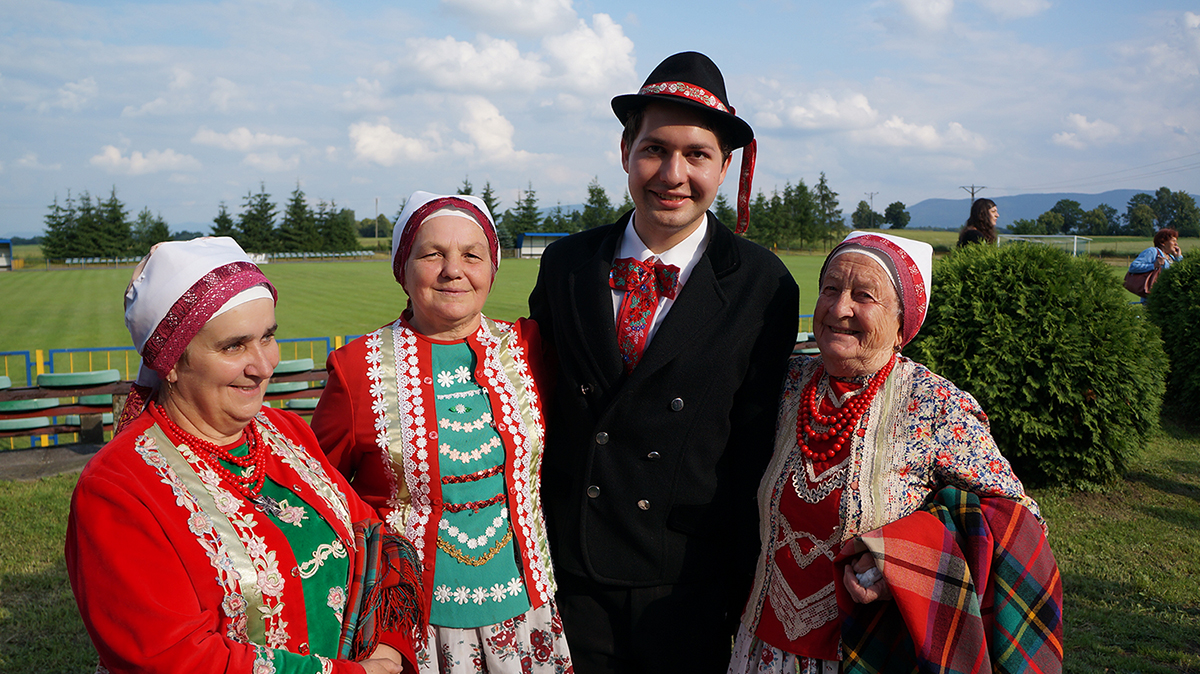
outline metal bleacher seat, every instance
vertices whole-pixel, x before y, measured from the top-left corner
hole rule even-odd
[[[274,375],[289,374],[309,371],[313,369],[314,362],[312,357],[292,360],[282,360],[275,369]],[[308,381],[293,381],[291,382],[275,382],[269,383],[266,390],[267,394],[280,394],[306,390],[311,387]]]
[[[121,372],[117,369],[65,373],[45,373],[37,376],[37,385],[46,388],[77,388],[95,386],[117,382],[121,380]]]

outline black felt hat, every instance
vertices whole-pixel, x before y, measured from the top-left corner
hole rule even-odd
[[[683,52],[669,57],[659,64],[648,77],[638,93],[615,96],[612,100],[612,109],[623,124],[632,112],[656,100],[662,100],[694,108],[703,112],[721,127],[726,141],[735,149],[748,145],[755,137],[750,125],[736,116],[734,108],[729,104],[722,74],[714,62],[705,55],[695,52]]]

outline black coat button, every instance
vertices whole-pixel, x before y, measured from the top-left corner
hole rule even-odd
[[[609,435],[605,432],[600,432],[595,435],[595,440],[598,445],[606,445],[609,440]]]
[[[585,396],[590,395],[593,390],[592,385],[585,383],[580,385],[580,391],[581,395]]]
[[[682,410],[684,406],[684,401],[680,398],[675,398],[670,402],[670,407],[673,411],[678,412]]]
[[[661,456],[658,451],[650,451],[647,456],[648,459],[654,461],[658,460]]]
[[[591,498],[597,498],[600,493],[600,489],[597,485],[593,485],[588,487],[586,491],[587,495]]]

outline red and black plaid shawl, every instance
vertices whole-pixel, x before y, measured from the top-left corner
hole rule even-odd
[[[897,672],[1058,674],[1062,668],[1062,586],[1058,566],[1039,522],[1026,508],[1006,498],[984,497],[948,486],[920,511],[846,543],[837,561],[843,566],[865,550],[873,552],[895,599],[864,605],[855,604],[838,581],[839,604],[843,613],[843,672],[878,674]]]
[[[338,658],[360,661],[373,653],[383,632],[401,633],[413,640],[423,637],[427,619],[423,607],[421,576],[422,567],[412,544],[402,536],[388,532],[381,522],[363,521],[354,523],[355,546],[359,552],[352,573],[343,622]]]

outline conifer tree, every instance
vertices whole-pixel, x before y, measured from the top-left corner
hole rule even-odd
[[[145,256],[154,244],[172,239],[168,226],[161,215],[154,215],[147,206],[138,215],[133,225],[132,232],[132,252],[139,256]]]
[[[121,257],[130,253],[133,247],[133,241],[131,227],[125,206],[117,197],[115,185],[111,191],[109,198],[98,204],[98,221],[99,249],[96,255],[107,257]]]
[[[239,216],[237,241],[246,252],[261,253],[268,253],[276,251],[275,228],[276,205],[270,201],[270,195],[265,192],[265,184],[260,183],[260,192],[256,194],[249,192],[243,199],[243,209]]]
[[[67,197],[61,206],[56,195],[44,220],[45,224],[41,247],[43,256],[47,259],[57,260],[75,256],[76,220],[76,213],[75,202],[68,191]]]
[[[314,214],[306,202],[304,193],[297,182],[296,188],[292,193],[277,231],[278,250],[286,252],[311,252],[324,249],[322,238],[318,231]]]
[[[211,230],[211,235],[215,237],[232,237],[236,239],[237,235],[237,230],[234,222],[228,211],[227,206],[223,200],[219,205],[219,214],[215,216]]]

